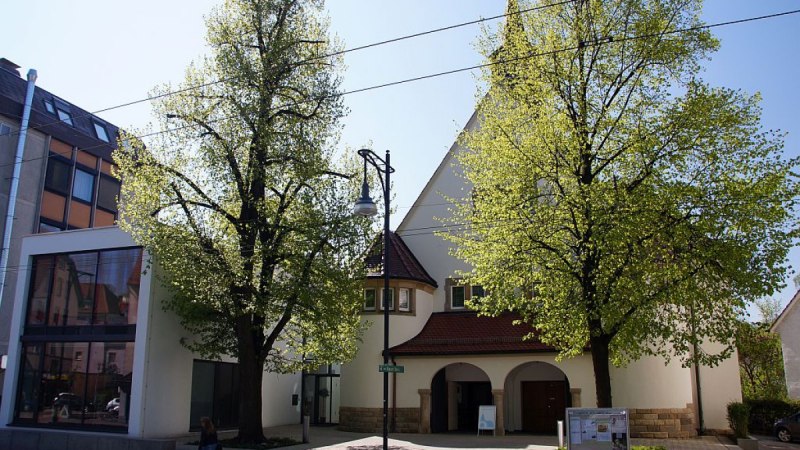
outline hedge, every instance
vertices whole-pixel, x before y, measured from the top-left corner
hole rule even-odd
[[[772,435],[773,430],[773,424],[777,420],[790,415],[796,412],[800,411],[800,401],[766,400],[745,400],[744,403],[748,405],[750,410],[749,419],[749,429],[751,433]]]

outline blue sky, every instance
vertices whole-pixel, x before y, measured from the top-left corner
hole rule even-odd
[[[205,31],[203,18],[218,1],[210,0],[139,0],[135,2],[28,0],[4,4],[5,23],[0,32],[0,55],[22,66],[23,75],[30,67],[39,71],[38,85],[92,112],[142,98],[157,84],[180,81],[187,63],[203,54]],[[393,166],[397,169],[394,182],[396,212],[392,218],[392,227],[398,225],[471,114],[475,101],[477,72],[468,72],[346,96],[349,112],[340,146],[358,148],[371,143],[376,152],[391,149]],[[800,104],[800,66],[797,46],[800,41],[800,13],[791,16],[713,29],[713,33],[721,39],[722,47],[705,66],[704,78],[712,84],[763,94],[763,127],[788,131],[785,150],[788,157],[800,154],[800,124],[796,107]],[[327,0],[332,31],[342,39],[347,48],[503,13],[506,0]],[[403,79],[480,64],[481,59],[474,46],[482,27],[475,25],[346,54],[345,91]],[[718,23],[800,8],[797,0],[706,0],[703,17],[707,23]],[[98,114],[119,126],[141,128],[151,120],[149,104],[144,103]],[[784,305],[795,290],[789,280],[788,287],[776,295]],[[796,249],[790,254],[790,264],[800,268],[800,250]]]

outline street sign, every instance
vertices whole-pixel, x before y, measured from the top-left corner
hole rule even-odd
[[[404,373],[404,366],[400,365],[386,364],[381,364],[383,365],[379,365],[379,372],[398,373]]]

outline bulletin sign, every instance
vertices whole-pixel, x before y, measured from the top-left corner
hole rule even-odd
[[[567,408],[567,426],[568,450],[629,450],[629,414],[627,409],[623,408]]]

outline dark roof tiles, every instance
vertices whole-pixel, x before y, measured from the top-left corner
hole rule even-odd
[[[111,153],[116,146],[118,128],[112,124],[97,117],[77,106],[62,99],[43,89],[37,85],[34,91],[29,127],[39,130],[71,145],[76,146],[106,160],[111,160]],[[0,67],[0,115],[8,116],[17,120],[21,120],[28,80],[9,70]],[[45,107],[45,100],[53,101],[67,106],[72,117],[73,126],[63,122],[55,115],[48,112]],[[97,138],[93,123],[94,119],[105,126],[110,142],[106,142]]]
[[[450,312],[434,313],[417,336],[390,349],[391,356],[490,354],[517,353],[554,352],[554,347],[542,343],[534,337],[523,341],[524,336],[535,330],[527,324],[514,325],[514,321],[520,318],[516,313],[506,313],[496,317],[479,316],[474,312]]]
[[[438,287],[436,281],[432,278],[406,245],[400,236],[393,232],[389,232],[390,243],[389,262],[390,278],[395,279],[401,279],[419,281],[428,284],[433,287]],[[379,238],[372,247],[366,260],[368,271],[368,278],[383,278],[382,262],[383,236],[382,232]]]

